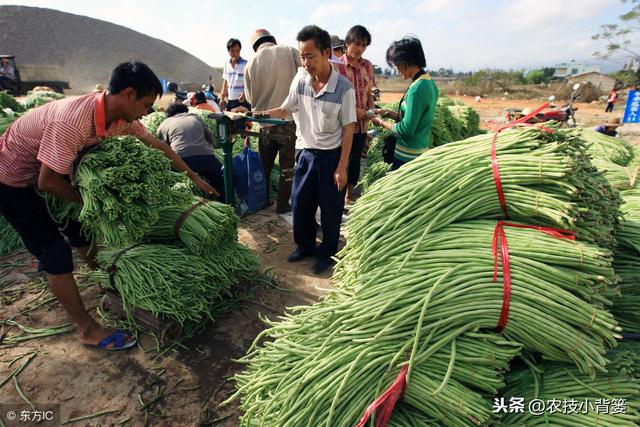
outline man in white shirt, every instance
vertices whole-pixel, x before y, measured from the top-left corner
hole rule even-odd
[[[244,74],[247,61],[240,56],[241,48],[241,43],[238,39],[232,38],[227,43],[227,49],[230,56],[229,61],[225,62],[223,69],[223,83],[220,106],[224,110],[231,110],[236,107],[243,106],[250,110],[250,106],[246,101],[244,91]]]
[[[281,106],[264,112],[270,116],[283,118],[293,114],[298,133],[296,147],[298,154],[292,193],[292,202],[294,237],[297,247],[288,257],[288,261],[295,262],[307,257],[315,256],[313,270],[317,275],[332,266],[332,258],[337,252],[347,178],[347,168],[356,118],[355,95],[351,83],[334,70],[329,62],[331,47],[330,35],[314,24],[303,28],[297,35],[298,45],[304,70],[299,71],[290,87],[289,94]],[[320,206],[323,237],[322,243],[316,247],[316,224],[315,213]]]

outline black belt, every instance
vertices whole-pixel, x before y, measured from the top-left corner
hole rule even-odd
[[[333,152],[342,150],[341,149],[341,146],[340,146],[333,149],[311,149],[305,148],[302,150],[315,154],[329,153]]]

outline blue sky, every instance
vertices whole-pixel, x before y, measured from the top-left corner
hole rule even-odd
[[[255,28],[268,28],[280,43],[296,46],[295,35],[302,26],[313,23],[341,36],[353,25],[360,24],[368,28],[374,40],[364,56],[384,67],[384,54],[390,42],[410,33],[421,38],[427,56],[428,68],[437,69],[442,67],[465,71],[483,68],[532,68],[572,60],[603,64],[609,71],[622,62],[604,64],[593,57],[592,53],[602,47],[590,38],[602,24],[613,22],[631,7],[620,0],[431,0],[412,1],[372,0],[314,2],[294,0],[269,1],[241,0],[180,0],[113,0],[103,1],[40,0],[36,1],[0,1],[0,5],[10,4],[44,7],[87,16],[118,24],[173,44],[193,54],[212,66],[220,66],[227,57],[225,43],[231,37],[239,38],[243,44],[243,57],[252,57],[249,38]]]

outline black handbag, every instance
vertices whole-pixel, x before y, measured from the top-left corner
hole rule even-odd
[[[384,144],[382,149],[382,153],[384,162],[391,164],[393,163],[395,148],[396,148],[397,138],[395,135],[390,134],[383,139]]]

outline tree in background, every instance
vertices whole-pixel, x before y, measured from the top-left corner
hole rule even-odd
[[[600,59],[608,59],[614,57],[619,57],[624,58],[632,63],[640,64],[640,47],[639,43],[640,35],[640,0],[621,0],[625,3],[630,3],[632,7],[630,11],[620,16],[618,23],[602,25],[601,32],[591,37],[594,40],[606,41],[606,46],[604,51],[598,51],[593,54]],[[640,79],[640,70],[635,71],[636,79]]]
[[[525,77],[525,80],[527,84],[536,84],[547,83],[547,78],[543,70],[537,69],[539,70],[532,70],[527,73]]]
[[[549,67],[543,67],[543,68],[532,70],[528,72],[524,78],[526,84],[534,84],[549,83],[553,78],[555,72],[555,68]]]
[[[513,85],[522,84],[526,81],[521,70],[507,70],[493,69],[483,69],[473,73],[464,80],[465,84],[482,88],[483,91],[488,92],[493,91],[496,87],[500,90],[506,92],[510,91]]]

